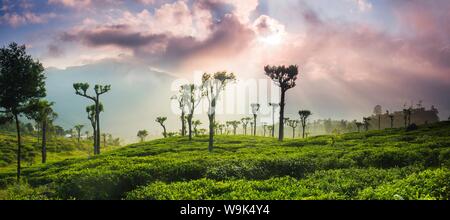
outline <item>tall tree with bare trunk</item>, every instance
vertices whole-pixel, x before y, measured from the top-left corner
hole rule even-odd
[[[312,115],[311,111],[307,110],[300,110],[299,112],[300,120],[302,128],[302,138],[305,138],[305,132],[307,124],[307,119]]]
[[[84,97],[93,101],[94,102],[95,110],[96,133],[95,143],[94,144],[95,154],[100,154],[100,101],[100,96],[110,91],[112,86],[108,85],[96,85],[94,86],[94,90],[95,94],[93,95],[89,95],[88,96],[87,91],[90,87],[88,83],[75,83],[74,82],[73,87],[75,90],[76,95],[78,95]]]
[[[198,86],[194,84],[186,84],[181,87],[182,93],[186,102],[187,111],[188,111],[187,115],[188,129],[189,140],[192,140],[193,116],[195,112],[195,110],[200,103],[204,95],[203,91],[201,86]]]
[[[279,141],[283,141],[284,123],[284,117],[285,99],[286,91],[296,86],[296,81],[298,74],[298,66],[294,65],[288,67],[284,66],[265,66],[264,70],[265,70],[266,75],[270,77],[275,83],[275,84],[279,86],[281,90],[280,107],[279,130]]]
[[[222,91],[226,88],[227,84],[236,80],[234,73],[229,73],[225,71],[217,72],[213,74],[209,74],[207,73],[203,74],[202,81],[202,87],[204,94],[208,100],[209,106],[208,110],[209,128],[209,142],[208,149],[210,152],[213,150],[214,136],[214,129],[216,109],[216,105],[220,95]]]
[[[57,115],[53,110],[52,107],[54,104],[53,102],[49,102],[46,100],[34,100],[31,105],[33,105],[32,111],[28,113],[29,117],[30,118],[36,121],[36,122],[39,126],[42,133],[41,144],[41,151],[42,163],[46,163],[47,157],[47,131],[50,124],[51,127],[52,122],[56,119]]]
[[[256,103],[252,103],[254,104],[251,104],[252,111],[254,119],[253,124],[253,135],[256,136],[257,120],[257,115],[259,112],[260,108],[260,104]]]

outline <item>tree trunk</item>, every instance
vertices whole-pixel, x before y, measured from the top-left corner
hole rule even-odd
[[[256,136],[256,126],[257,128],[256,123],[257,119],[257,115],[255,113],[254,118],[254,122],[253,135]]]
[[[381,115],[379,115],[378,118],[378,130],[381,130]]]
[[[281,95],[280,110],[279,127],[279,137],[278,139],[279,141],[283,141],[284,133],[284,116],[285,98],[285,92],[287,92],[283,89],[282,88]]]
[[[97,138],[96,134],[97,134],[96,130],[96,126],[95,122],[93,123],[92,124],[93,130],[93,134],[94,148],[94,155],[95,155],[97,151],[96,150],[96,142],[97,144],[96,138]]]
[[[96,135],[97,139],[96,148],[96,154],[100,154],[100,128],[99,113],[100,115],[99,107],[100,101],[99,103],[99,98],[97,95],[96,110],[96,116],[95,114],[96,122],[96,127],[97,127],[96,131],[97,131]]]
[[[302,137],[304,140],[305,136],[305,132],[306,124],[302,126]]]
[[[210,115],[208,115],[209,121],[209,143],[208,148],[209,152],[212,152],[213,148],[214,138],[214,118],[215,114],[214,113]]]
[[[193,115],[191,114],[189,114],[188,117],[188,128],[189,132],[188,130],[189,136],[189,140],[192,140],[192,119]]]
[[[44,118],[42,126],[42,163],[46,163],[47,154],[46,149],[46,134],[47,122]]]
[[[184,136],[186,135],[186,129],[185,118],[185,114],[186,113],[182,112],[181,117],[182,128],[181,131],[181,135]]]
[[[293,127],[293,139],[295,139],[295,127]]]
[[[17,149],[17,182],[20,183],[21,169],[21,139],[20,124],[17,113],[16,115],[15,113],[14,115],[16,123],[17,137],[18,148]]]
[[[166,127],[163,125],[162,124],[163,130],[163,134],[164,138],[168,138],[167,137]]]

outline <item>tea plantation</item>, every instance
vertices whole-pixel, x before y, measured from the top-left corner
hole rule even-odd
[[[450,121],[421,126],[416,130],[393,129],[336,135],[311,137],[306,139],[292,139],[282,142],[266,137],[238,136],[217,136],[214,152],[208,153],[208,137],[196,137],[192,142],[183,137],[175,137],[131,145],[93,157],[74,157],[42,165],[33,165],[23,170],[25,182],[19,185],[14,184],[15,176],[14,170],[8,169],[0,170],[0,199],[170,199],[275,199],[279,200],[296,199],[450,199]]]

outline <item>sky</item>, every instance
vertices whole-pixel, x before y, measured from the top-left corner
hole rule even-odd
[[[310,109],[313,113],[313,119],[326,118],[353,120],[371,114],[375,105],[380,104],[387,110],[393,111],[402,109],[404,105],[422,101],[427,109],[433,105],[439,109],[441,119],[447,119],[450,114],[450,41],[450,2],[446,0],[425,1],[421,0],[244,0],[128,0],[0,0],[0,45],[6,45],[13,41],[26,45],[30,54],[41,61],[46,68],[48,97],[56,103],[55,109],[60,112],[59,122],[68,127],[80,122],[89,125],[85,118],[84,107],[77,106],[89,103],[73,94],[72,82],[81,80],[91,83],[112,83],[112,93],[105,96],[106,113],[102,120],[108,132],[133,140],[138,129],[148,129],[151,134],[159,135],[161,131],[154,119],[163,114],[169,117],[169,126],[174,130],[178,127],[177,115],[173,112],[170,97],[176,93],[176,83],[193,81],[199,73],[226,70],[235,73],[241,83],[253,80],[268,79],[264,74],[264,65],[288,65],[295,64],[299,66],[299,76],[296,87],[287,92],[287,114],[294,118],[298,109]],[[248,101],[267,102],[261,93],[253,94],[250,90]],[[245,113],[235,111],[234,114],[220,114],[219,120],[242,117]],[[267,105],[263,105],[265,115],[270,119]],[[199,113],[199,118],[206,118]]]

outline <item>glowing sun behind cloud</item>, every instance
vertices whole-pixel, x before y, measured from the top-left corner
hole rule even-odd
[[[277,45],[281,43],[283,39],[284,35],[286,35],[285,26],[280,23],[276,20],[268,16],[264,15],[262,15],[253,23],[253,27],[258,36],[258,41],[264,44],[269,45]]]

